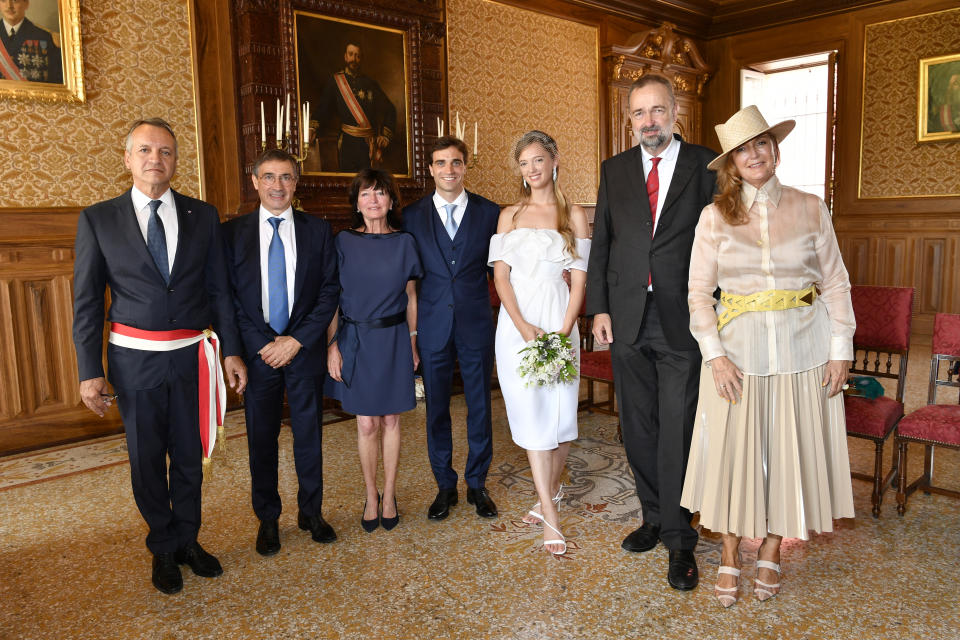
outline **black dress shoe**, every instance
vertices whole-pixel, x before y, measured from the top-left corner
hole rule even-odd
[[[310,516],[306,516],[302,512],[298,514],[298,525],[300,529],[311,531],[312,539],[317,542],[328,543],[335,541],[337,538],[336,534],[330,525],[323,519],[322,515],[318,514]]]
[[[642,526],[629,534],[623,541],[621,546],[624,550],[632,552],[644,552],[653,548],[658,544],[659,540],[660,527],[644,522]]]
[[[261,521],[256,541],[256,550],[260,555],[267,556],[272,556],[279,552],[281,547],[278,526],[278,521],[276,519]]]
[[[381,512],[380,523],[385,530],[391,530],[397,526],[400,518],[396,498],[394,500],[396,515],[393,517],[384,517]]]
[[[198,542],[195,541],[183,547],[176,552],[176,562],[180,564],[187,564],[192,570],[194,574],[203,577],[217,577],[223,573],[222,568],[217,558],[205,551]]]
[[[457,504],[458,500],[458,493],[456,488],[450,489],[440,489],[435,499],[428,510],[428,519],[440,520],[445,519],[449,514],[450,507]]]
[[[174,553],[160,553],[154,555],[152,566],[152,582],[156,589],[166,594],[173,594],[182,590],[183,585],[181,573],[176,561]]]
[[[485,518],[492,518],[497,517],[498,513],[496,506],[490,497],[486,489],[482,487],[478,488],[468,488],[467,495],[467,500],[469,504],[474,504],[478,515]]]
[[[673,588],[680,590],[690,590],[695,588],[698,584],[699,576],[695,556],[692,550],[669,550],[669,558],[668,581]]]

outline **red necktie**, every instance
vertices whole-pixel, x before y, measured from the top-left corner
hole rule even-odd
[[[651,228],[651,236],[653,236],[656,224],[659,185],[658,164],[662,158],[656,157],[651,158],[652,167],[647,177],[646,186],[650,208],[652,225]],[[652,273],[648,278],[648,286],[652,285]]]

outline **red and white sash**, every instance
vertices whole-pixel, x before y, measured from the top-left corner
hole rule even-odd
[[[333,75],[341,95],[359,127],[364,128],[373,128],[363,109],[357,100],[343,72],[339,72]]]
[[[226,402],[226,392],[223,372],[220,362],[221,351],[220,342],[216,333],[208,329],[200,331],[192,330],[151,331],[134,328],[118,323],[112,323],[109,342],[118,346],[139,350],[160,352],[171,351],[199,343],[198,352],[198,381],[200,438],[203,449],[204,463],[209,460],[216,442],[218,427],[222,427],[224,421]]]
[[[22,81],[26,80],[19,68],[12,59],[2,42],[0,42],[0,78],[11,80],[15,80]]]

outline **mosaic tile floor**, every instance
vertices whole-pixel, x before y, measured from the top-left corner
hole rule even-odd
[[[913,495],[905,518],[896,515],[893,496],[888,492],[880,519],[870,518],[869,485],[854,482],[856,519],[836,521],[835,532],[783,544],[784,592],[764,605],[749,596],[757,541],[744,543],[745,577],[739,605],[724,611],[711,596],[719,554],[719,537],[705,534],[697,550],[702,578],[699,589],[681,594],[666,585],[667,552],[661,547],[642,555],[622,552],[619,541],[636,526],[639,509],[621,447],[617,443],[615,418],[581,413],[581,437],[571,450],[568,497],[562,505],[562,529],[569,539],[570,553],[558,559],[541,550],[541,528],[522,523],[521,516],[535,499],[525,455],[511,441],[501,400],[494,399],[494,459],[487,485],[500,510],[499,518],[482,521],[466,503],[464,487],[448,521],[432,522],[424,515],[436,492],[426,455],[423,406],[404,415],[399,490],[401,521],[398,529],[367,534],[359,527],[363,496],[353,420],[325,427],[325,516],[341,537],[334,545],[318,545],[296,527],[295,482],[289,430],[282,432],[281,493],[287,507],[281,519],[281,553],[262,559],[253,549],[257,524],[249,505],[249,477],[241,414],[231,414],[226,455],[217,457],[213,476],[205,483],[203,545],[221,559],[225,575],[209,581],[185,571],[183,592],[164,597],[149,584],[150,557],[142,542],[146,531],[131,497],[123,439],[113,438],[0,460],[0,639],[40,638],[474,638],[508,639],[561,638],[960,639],[960,502],[941,496]],[[960,454],[948,451],[938,455],[937,477],[946,486],[960,486]],[[850,439],[851,457],[859,468],[871,468],[873,444]],[[454,438],[458,469],[464,466],[465,440],[461,429]],[[454,398],[455,424],[462,424],[465,411],[461,395]]]

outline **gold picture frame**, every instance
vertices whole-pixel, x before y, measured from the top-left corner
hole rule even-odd
[[[28,0],[24,18],[12,40],[6,33],[0,39],[0,98],[26,99],[48,102],[85,102],[82,66],[79,7],[79,0]],[[54,58],[59,51],[60,64],[59,75]],[[6,29],[0,21],[0,29]]]
[[[917,142],[956,140],[960,139],[960,53],[949,55],[920,59],[919,64],[918,99],[918,119]]]

